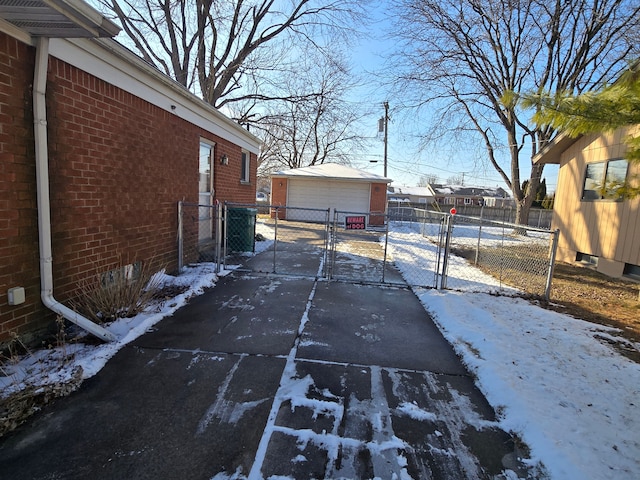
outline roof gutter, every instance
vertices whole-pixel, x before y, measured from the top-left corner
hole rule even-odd
[[[33,103],[36,171],[39,239],[41,283],[41,300],[46,307],[87,331],[105,341],[113,341],[117,339],[112,333],[62,304],[53,297],[53,283],[51,227],[50,208],[49,179],[46,110],[46,87],[49,50],[49,39],[45,37],[38,37],[36,41],[36,58],[33,88]]]

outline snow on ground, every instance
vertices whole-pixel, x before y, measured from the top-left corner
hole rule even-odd
[[[518,435],[531,449],[531,462],[541,461],[547,468],[552,480],[599,479],[640,479],[640,366],[617,353],[607,342],[617,331],[543,309],[518,298],[498,297],[493,294],[499,286],[494,279],[472,268],[461,259],[455,259],[450,266],[450,274],[467,281],[475,292],[481,283],[487,293],[417,289],[416,294],[477,379],[478,385],[498,413],[501,427]],[[0,385],[3,395],[22,387],[58,382],[70,378],[78,365],[83,367],[83,379],[92,376],[122,347],[153,327],[158,322],[185,304],[189,298],[215,285],[218,276],[213,265],[205,264],[189,269],[179,277],[162,276],[164,283],[189,286],[187,291],[132,318],[117,321],[106,327],[120,338],[116,343],[93,346],[71,344],[55,349],[35,352],[21,362],[2,366],[5,376],[0,376]],[[390,231],[390,248],[396,264],[408,280],[432,276],[435,250],[421,235],[401,227]],[[256,252],[266,250],[273,241],[273,230],[258,223],[258,229],[268,240],[256,243]],[[410,405],[401,405],[408,415],[420,414]],[[640,344],[631,345],[640,351]]]
[[[142,313],[130,318],[122,318],[104,326],[119,339],[115,342],[95,345],[86,345],[82,343],[69,343],[50,350],[36,350],[18,362],[6,362],[0,365],[2,369],[0,377],[0,396],[5,396],[30,386],[35,387],[61,383],[71,380],[78,367],[82,367],[82,379],[87,379],[94,375],[123,347],[151,329],[154,325],[186,304],[191,297],[201,294],[208,288],[215,286],[218,277],[228,274],[230,270],[215,273],[216,268],[215,264],[201,264],[194,267],[186,267],[182,275],[175,277],[159,272],[160,280],[159,287],[172,286],[183,286],[187,288],[184,292],[170,299],[152,305]]]
[[[605,340],[613,340],[617,330],[586,322],[538,307],[520,298],[498,297],[488,294],[495,291],[495,280],[486,278],[486,293],[417,289],[416,293],[445,336],[477,379],[478,385],[501,418],[501,427],[520,436],[531,449],[531,460],[544,462],[552,479],[640,479],[640,365],[617,353]],[[390,232],[390,244],[396,264],[406,276],[419,275],[415,268],[416,263],[430,269],[435,259],[435,248],[425,244],[421,235],[405,230]],[[479,273],[458,258],[451,273],[460,278],[471,278],[476,291]],[[640,350],[640,344],[628,345]]]

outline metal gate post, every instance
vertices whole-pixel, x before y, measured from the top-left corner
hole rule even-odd
[[[445,223],[446,217],[442,216],[440,220],[440,227],[439,231],[437,247],[436,252],[436,266],[434,272],[434,286],[437,290],[438,286],[438,282],[440,273],[440,262],[441,258],[444,235]]]
[[[228,213],[228,208],[226,200],[223,209],[223,214],[224,218],[223,227],[223,267],[226,271],[227,246],[228,241],[227,243]]]
[[[215,205],[214,216],[215,214],[216,243],[215,241],[216,269],[216,273],[220,273],[224,260],[225,259],[221,258],[223,249],[223,237],[224,239],[222,229],[223,229],[222,214],[222,204],[218,202]]]
[[[323,264],[323,268],[321,273],[324,278],[328,279],[329,275],[329,257],[331,241],[331,233],[332,231],[330,223],[330,209],[327,209],[325,215],[325,238],[324,245]]]
[[[481,207],[480,214],[479,230],[477,243],[475,255],[475,259],[474,264],[476,265],[478,264],[480,247],[481,241],[482,227],[483,219],[484,201]]]
[[[333,279],[335,264],[336,251],[337,239],[337,228],[338,216],[337,211],[334,210],[334,216],[333,223],[331,228],[332,232],[331,239],[331,262],[329,274],[329,282]]]
[[[278,224],[279,212],[280,206],[276,206],[275,211],[274,233],[273,254],[273,273],[276,273],[277,245],[278,239]]]
[[[545,298],[548,302],[550,299],[551,288],[554,270],[556,254],[559,236],[559,229],[556,229],[554,232],[550,253],[549,263],[548,270],[547,279],[545,289]]]
[[[385,273],[386,269],[387,253],[388,242],[389,224],[388,218],[385,218],[386,227],[385,236],[384,255],[383,259],[382,278],[382,283],[385,283]]]
[[[448,262],[450,253],[450,243],[452,231],[453,221],[453,216],[449,214],[446,218],[446,231],[445,246],[443,262],[441,282],[441,289],[447,289]]]
[[[183,202],[179,201],[177,206],[178,208],[177,215],[178,213],[178,229],[177,233],[178,249],[178,272],[181,272],[183,268]]]

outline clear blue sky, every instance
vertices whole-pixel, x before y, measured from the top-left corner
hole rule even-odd
[[[476,143],[458,145],[459,151],[454,148],[447,151],[439,151],[420,149],[418,145],[419,123],[414,112],[398,112],[400,102],[395,99],[374,73],[385,68],[385,58],[394,48],[393,42],[385,38],[385,33],[389,27],[383,10],[387,5],[383,2],[376,2],[371,12],[377,22],[370,27],[369,38],[362,40],[352,53],[351,62],[354,73],[362,75],[365,84],[353,95],[352,102],[362,105],[362,112],[368,112],[361,126],[364,136],[374,137],[371,142],[371,148],[367,151],[354,154],[353,166],[382,175],[384,146],[381,134],[377,135],[378,121],[384,114],[383,101],[389,101],[391,119],[388,130],[388,171],[387,176],[393,179],[395,184],[415,186],[422,175],[436,175],[441,183],[445,183],[448,178],[464,176],[465,185],[493,187],[498,186],[508,189],[495,169],[485,161],[486,155],[482,142],[478,139]],[[557,166],[546,166],[543,175],[546,180],[549,194],[556,189]],[[527,179],[530,172],[528,159],[524,156],[521,165],[522,180]],[[507,161],[504,168],[509,173]],[[378,163],[369,163],[376,159]]]

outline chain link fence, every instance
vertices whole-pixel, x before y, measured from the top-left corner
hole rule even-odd
[[[241,263],[243,267],[258,272],[298,275],[375,284],[389,284],[507,294],[528,294],[549,298],[558,232],[477,217],[455,215],[414,208],[404,210],[401,216],[380,213],[335,211],[331,220],[329,210],[271,206],[266,214],[258,213],[255,205],[228,204],[210,207],[180,203],[179,238],[180,266],[198,262],[216,262],[220,268]]]
[[[516,209],[513,207],[492,207],[476,205],[462,205],[458,204],[442,205],[438,204],[437,208],[431,209],[437,213],[447,213],[451,207],[455,207],[458,215],[473,217],[482,217],[487,220],[509,223],[515,223],[516,217]],[[416,217],[416,212],[427,210],[425,205],[407,204],[403,205],[391,202],[389,202],[388,213],[391,219],[395,221],[409,220]],[[552,209],[531,208],[528,220],[528,226],[544,229],[550,229],[553,213]]]
[[[453,215],[418,209],[413,209],[395,222],[392,246],[399,242],[401,250],[412,248],[409,258],[419,258],[422,264],[412,261],[402,268],[404,276],[419,277],[421,271],[432,268],[434,279],[434,287],[466,291],[485,291],[518,294],[525,293],[549,298],[558,232],[476,217]],[[415,252],[415,243],[402,238],[401,231],[419,232],[426,241],[419,252]]]
[[[523,291],[530,294],[548,297],[557,243],[557,232],[514,224],[456,215],[451,218],[451,232],[449,250],[453,259],[448,265],[445,287],[455,289],[474,281],[493,284],[503,290]],[[469,274],[460,274],[456,265],[463,260],[480,271],[469,278]]]
[[[388,247],[389,254],[395,265],[401,272],[407,283],[413,286],[432,288],[440,288],[443,278],[442,273],[445,263],[447,224],[448,215],[444,213],[418,209],[405,210],[404,216],[391,215],[389,234]]]
[[[190,203],[178,202],[178,230],[177,234],[178,252],[178,270],[182,271],[185,266],[198,263],[211,262],[220,265],[222,261],[222,210],[221,205],[202,205]]]

